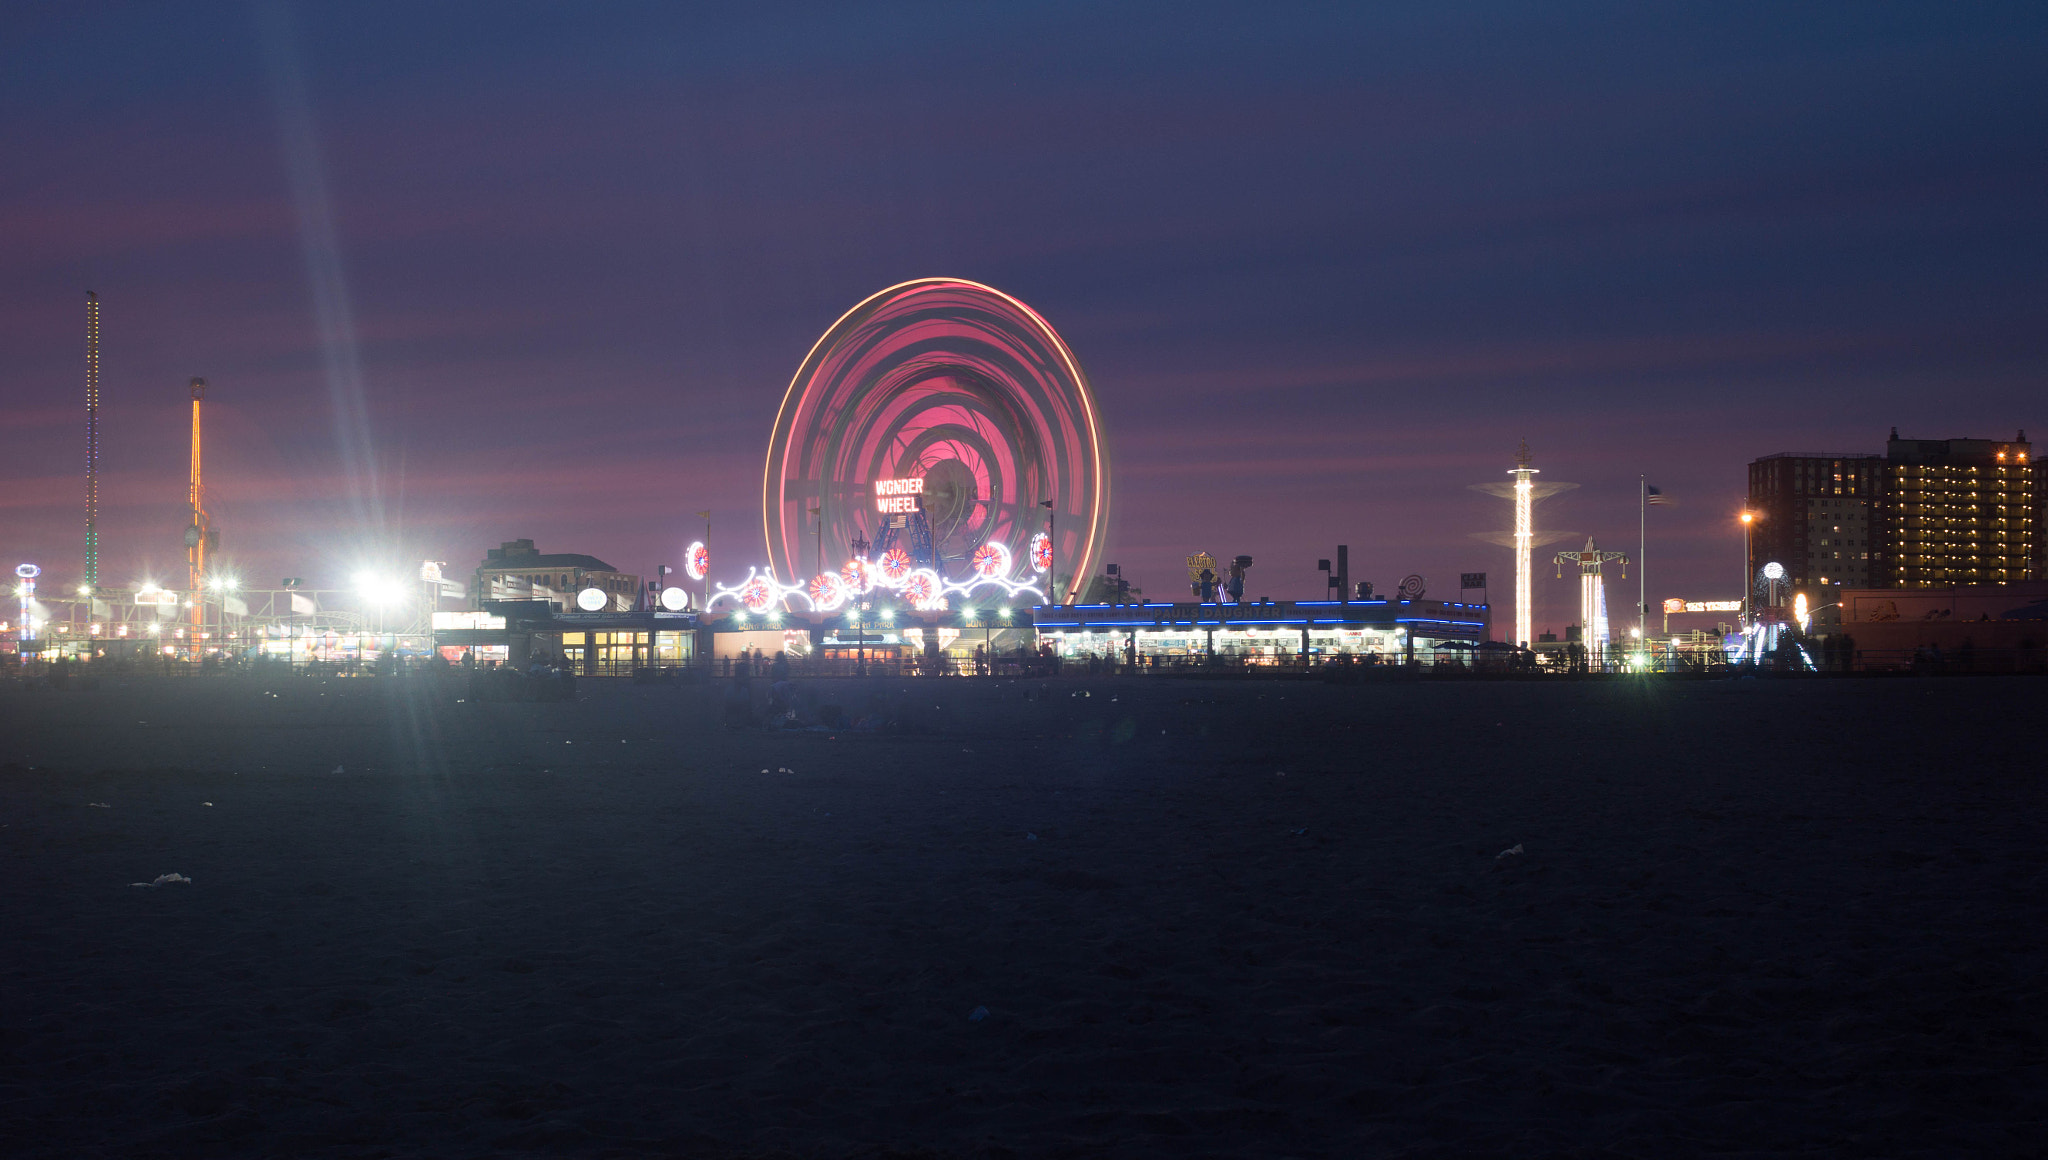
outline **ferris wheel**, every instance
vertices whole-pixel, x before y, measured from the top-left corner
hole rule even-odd
[[[1040,315],[1016,299],[985,285],[954,278],[927,278],[894,285],[862,301],[825,331],[798,368],[777,416],[764,471],[764,530],[772,570],[792,580],[842,570],[852,539],[881,542],[906,519],[906,508],[929,526],[931,565],[943,581],[983,574],[993,561],[1026,560],[1033,536],[1046,532],[1049,500],[1059,599],[1072,601],[1074,579],[1085,585],[1099,563],[1107,528],[1109,492],[1107,453],[1092,389],[1072,351]]]

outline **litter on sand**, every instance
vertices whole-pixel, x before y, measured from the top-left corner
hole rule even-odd
[[[107,803],[97,802],[91,802],[87,804],[89,808],[100,808],[104,809],[111,808]]]
[[[175,883],[191,883],[193,879],[174,872],[158,876],[153,882],[136,882],[129,885],[137,887],[153,888]]]
[[[990,1014],[988,1010],[985,1006],[977,1006],[968,1016],[969,1022],[978,1022],[987,1018]]]
[[[210,802],[202,802],[203,806],[208,807],[213,807],[214,803]]]
[[[1024,838],[1028,841],[1034,841],[1038,840],[1037,835],[1031,832],[1027,832]]]
[[[1502,851],[1496,855],[1496,860],[1513,855],[1524,855],[1524,849],[1522,844],[1518,844]]]
[[[344,768],[342,765],[338,765],[333,769],[332,774],[339,775],[344,773]]]
[[[1292,830],[1291,833],[1297,836],[1305,835],[1307,831],[1307,827],[1303,827],[1301,828]]]

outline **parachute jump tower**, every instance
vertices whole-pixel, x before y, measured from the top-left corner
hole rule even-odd
[[[1533,549],[1568,537],[1571,533],[1540,533],[1535,530],[1533,512],[1535,504],[1542,499],[1575,488],[1578,484],[1557,482],[1537,483],[1534,478],[1540,471],[1532,467],[1529,447],[1525,438],[1519,445],[1516,457],[1517,467],[1509,471],[1512,482],[1470,485],[1474,490],[1509,499],[1513,502],[1513,530],[1508,533],[1479,533],[1478,538],[1511,547],[1515,560],[1515,629],[1511,644],[1522,646],[1534,641],[1532,567]]]
[[[97,420],[99,412],[99,334],[100,312],[96,293],[88,291],[86,297],[86,368],[85,391],[86,427],[86,505],[84,565],[81,582],[89,594],[97,591],[99,576],[99,546],[97,528],[99,501]]]

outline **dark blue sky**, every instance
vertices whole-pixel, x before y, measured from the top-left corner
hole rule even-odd
[[[0,555],[75,576],[81,547],[82,292],[105,302],[104,579],[169,578],[181,567],[185,378],[207,376],[214,408],[209,480],[228,555],[263,584],[284,573],[336,580],[368,561],[435,557],[466,570],[488,545],[522,535],[638,570],[677,560],[701,507],[717,511],[725,565],[758,560],[759,465],[783,387],[810,344],[845,308],[886,284],[937,273],[985,281],[1030,302],[1066,337],[1093,379],[1110,432],[1116,494],[1111,550],[1156,597],[1184,592],[1183,554],[1252,552],[1254,595],[1313,595],[1315,559],[1349,542],[1357,575],[1386,584],[1420,571],[1439,595],[1461,570],[1489,570],[1505,597],[1508,553],[1470,535],[1506,526],[1506,507],[1465,487],[1501,478],[1524,435],[1548,477],[1581,483],[1543,521],[1634,552],[1639,472],[1680,501],[1651,515],[1651,597],[1734,595],[1745,462],[1781,449],[1877,450],[1891,425],[1920,437],[2046,435],[2048,21],[2039,5],[1574,5],[1258,6],[594,7],[302,5],[281,21],[246,6],[13,7],[0,52]],[[1569,620],[1576,591],[1544,570],[1542,626]]]

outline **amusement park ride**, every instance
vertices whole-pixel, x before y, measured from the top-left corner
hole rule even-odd
[[[1581,609],[1580,620],[1585,646],[1595,661],[1600,660],[1611,640],[1602,572],[1604,563],[1617,561],[1623,566],[1622,577],[1626,578],[1627,556],[1622,552],[1599,550],[1590,535],[1583,549],[1558,553],[1554,558],[1561,579],[1563,565],[1570,564],[1578,568],[1581,592]]]
[[[1533,587],[1532,565],[1534,549],[1570,537],[1569,532],[1539,532],[1535,530],[1534,507],[1541,500],[1577,487],[1575,483],[1553,482],[1539,483],[1533,478],[1541,472],[1533,467],[1529,448],[1525,438],[1519,445],[1516,457],[1517,467],[1509,471],[1512,482],[1469,485],[1472,489],[1511,500],[1513,504],[1513,529],[1506,533],[1477,533],[1476,538],[1511,547],[1515,561],[1515,628],[1511,644],[1526,645],[1534,640]]]
[[[991,287],[959,279],[927,277],[888,288],[859,303],[828,328],[801,363],[778,412],[764,472],[763,513],[768,562],[734,586],[719,585],[707,593],[706,610],[727,599],[754,613],[787,605],[830,613],[878,588],[893,590],[913,609],[937,610],[990,589],[1003,597],[1071,603],[1099,563],[1109,511],[1108,463],[1092,389],[1071,350],[1035,310]],[[826,544],[865,545],[837,566],[824,555]],[[695,557],[686,567],[696,579],[707,561]]]
[[[763,526],[767,558],[736,584],[716,584],[710,574],[709,533],[687,549],[682,569],[700,591],[662,590],[663,608],[838,611],[884,589],[906,610],[933,611],[1014,603],[1074,603],[1098,580],[1109,515],[1109,463],[1094,393],[1073,351],[1036,310],[990,286],[956,278],[923,278],[888,287],[858,303],[825,331],[801,362],[778,409],[763,476]],[[190,380],[191,432],[184,591],[90,589],[86,618],[142,633],[145,624],[178,641],[221,640],[274,613],[284,621],[325,594],[296,586],[228,591],[203,473],[205,379]],[[92,301],[88,418],[96,420],[97,303]],[[95,495],[88,480],[88,570],[96,567]],[[826,555],[833,544],[856,548],[842,563]],[[1232,571],[1239,586],[1245,559]],[[227,624],[230,606],[241,624]]]

